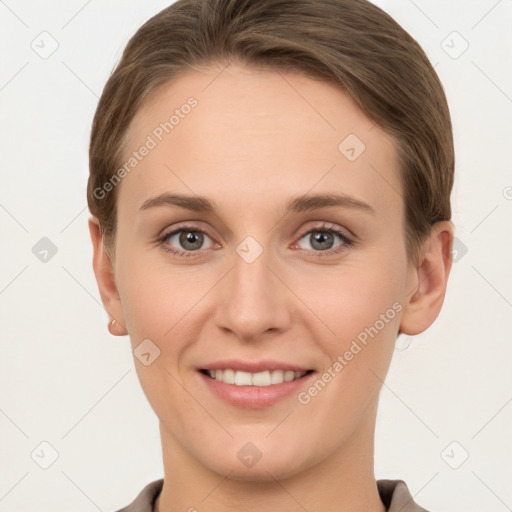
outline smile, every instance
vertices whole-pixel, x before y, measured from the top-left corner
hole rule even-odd
[[[218,369],[214,370],[201,370],[201,372],[213,379],[228,384],[239,386],[255,386],[260,387],[276,385],[286,382],[290,382],[299,379],[313,370],[303,371],[279,370],[265,371],[254,373],[243,371],[236,371],[232,369]]]

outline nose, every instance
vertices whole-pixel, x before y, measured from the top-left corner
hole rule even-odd
[[[290,328],[292,316],[292,307],[293,293],[287,288],[285,279],[280,274],[280,268],[268,249],[264,249],[258,256],[259,248],[253,244],[241,244],[233,256],[233,267],[223,280],[217,291],[219,295],[218,306],[216,312],[216,324],[220,329],[234,333],[241,340],[254,341],[269,334],[285,331]]]

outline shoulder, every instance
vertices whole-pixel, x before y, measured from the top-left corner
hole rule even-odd
[[[430,512],[417,504],[414,500],[405,482],[401,480],[382,479],[377,481],[377,485],[381,500],[386,507],[388,512]]]
[[[153,512],[153,505],[163,486],[163,479],[159,479],[147,484],[137,496],[134,501],[125,507],[116,512]]]

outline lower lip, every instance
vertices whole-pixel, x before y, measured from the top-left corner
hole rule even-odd
[[[217,396],[237,407],[251,409],[260,409],[270,406],[287,397],[298,394],[299,391],[307,385],[316,372],[311,372],[296,380],[268,386],[241,386],[225,383],[212,378],[199,371],[200,376],[212,392]]]

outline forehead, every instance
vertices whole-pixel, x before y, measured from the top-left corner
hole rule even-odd
[[[364,192],[366,200],[377,205],[399,200],[400,184],[394,139],[366,117],[349,96],[336,86],[292,72],[256,69],[232,64],[226,67],[221,65],[182,74],[150,97],[137,113],[131,124],[122,162],[144,145],[152,147],[137,163],[122,184],[132,199],[140,204],[150,196],[172,189],[237,202],[241,208],[249,201],[256,207],[255,198],[263,197],[276,201],[291,195],[304,194],[309,190],[324,191],[337,190],[348,193]]]

